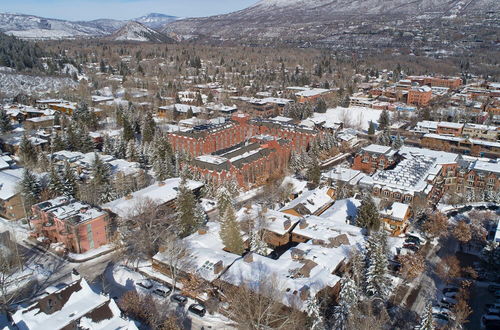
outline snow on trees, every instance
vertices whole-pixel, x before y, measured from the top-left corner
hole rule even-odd
[[[29,169],[25,168],[23,172],[22,181],[21,179],[20,185],[21,195],[23,199],[23,202],[25,210],[28,214],[30,211],[32,206],[38,202],[40,198],[41,188],[37,178]]]
[[[229,252],[234,253],[239,255],[243,254],[244,250],[243,240],[240,232],[240,228],[239,224],[236,219],[235,211],[232,203],[228,203],[228,205],[224,207],[224,211],[222,215],[220,220],[221,224],[220,235],[222,241],[225,247]]]
[[[356,224],[360,227],[364,228],[370,231],[374,230],[378,230],[380,227],[380,216],[376,205],[372,198],[370,194],[365,194],[358,210],[358,213],[356,219]]]
[[[384,231],[373,232],[368,238],[366,245],[366,263],[367,267],[365,275],[366,281],[366,290],[369,295],[381,298],[385,298],[389,292],[391,282],[388,276],[387,238]]]
[[[176,211],[177,227],[180,237],[185,237],[190,235],[195,232],[198,228],[204,221],[199,211],[197,211],[197,205],[195,197],[192,191],[187,186],[186,178],[182,176],[176,201]]]
[[[346,275],[341,280],[341,289],[339,295],[338,305],[334,309],[334,328],[340,330],[347,330],[348,328],[349,317],[352,311],[358,303],[359,299],[359,292],[355,281]]]
[[[435,329],[434,324],[434,320],[432,310],[432,303],[429,301],[426,305],[424,312],[421,318],[420,324],[415,328],[418,330],[433,330]]]

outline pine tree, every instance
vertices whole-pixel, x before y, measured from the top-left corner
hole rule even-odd
[[[321,172],[319,163],[317,157],[312,157],[312,160],[307,171],[307,179],[315,185],[319,185],[321,178]]]
[[[123,140],[127,142],[130,140],[134,139],[134,132],[132,126],[127,118],[123,118],[123,131],[122,136]]]
[[[49,178],[48,188],[50,192],[53,196],[58,196],[64,193],[64,187],[60,176],[53,163],[50,167]]]
[[[19,155],[21,159],[25,166],[31,168],[36,166],[37,160],[37,156],[35,148],[31,142],[26,135],[23,135],[23,136],[20,142],[19,149]]]
[[[138,160],[137,149],[136,145],[134,140],[130,140],[127,145],[126,156],[127,160],[132,162],[136,162]]]
[[[381,298],[385,298],[388,294],[390,289],[390,280],[387,275],[388,270],[387,247],[387,240],[384,231],[374,232],[367,240],[366,249],[366,263],[367,267],[365,276],[366,280],[366,290],[369,295]]]
[[[233,206],[233,201],[231,192],[224,186],[223,186],[218,189],[217,194],[217,198],[218,212],[220,217],[224,215],[225,212],[228,207]]]
[[[382,113],[381,113],[378,121],[380,130],[384,130],[389,127],[390,121],[390,117],[388,112],[386,111],[388,110],[383,110]]]
[[[62,179],[63,189],[63,193],[65,196],[69,196],[73,197],[76,196],[77,190],[77,179],[69,163],[70,162],[65,162],[64,169],[63,177]]]
[[[235,211],[233,205],[229,204],[225,209],[221,219],[221,223],[220,236],[223,243],[225,247],[229,252],[240,255],[243,254],[244,250],[243,240],[240,231],[240,227],[236,219]]]
[[[190,235],[196,231],[203,221],[200,217],[200,213],[196,211],[197,206],[195,197],[192,191],[188,188],[186,178],[182,177],[180,182],[179,189],[176,201],[176,215],[179,234],[182,238]]]
[[[374,135],[375,133],[375,122],[374,124],[371,120],[369,124],[368,134],[370,135]]]
[[[94,143],[88,131],[85,127],[81,127],[78,131],[77,135],[79,143],[75,149],[79,150],[84,153],[92,152],[94,149]]]
[[[6,111],[2,108],[0,108],[0,133],[4,134],[12,130],[12,125],[11,125],[9,116],[8,116]]]
[[[311,325],[309,329],[314,330],[321,330],[325,329],[323,317],[321,313],[321,307],[317,299],[313,297],[309,297],[307,301],[306,302],[306,312],[307,314],[311,320]]]
[[[392,143],[392,148],[398,150],[404,145],[404,142],[399,133],[398,134],[395,139]]]
[[[31,211],[31,207],[39,201],[40,197],[41,188],[37,178],[31,171],[26,168],[24,168],[22,179],[20,183],[21,193],[25,210],[28,215]]]
[[[110,181],[110,176],[111,176],[109,168],[107,164],[105,164],[97,153],[94,153],[94,159],[92,165],[91,174],[92,172],[92,179],[93,183],[97,186],[105,185],[109,185]]]
[[[380,226],[380,216],[377,207],[374,202],[372,197],[368,194],[364,194],[363,198],[357,214],[356,221],[357,226],[364,228],[370,231],[373,230],[378,230]]]
[[[347,275],[341,279],[341,289],[339,295],[338,305],[334,309],[334,328],[340,330],[348,330],[348,322],[351,311],[357,304],[359,300],[359,293],[355,282]]]
[[[61,139],[61,135],[56,133],[56,134],[52,140],[51,143],[51,151],[54,152],[55,152],[66,149],[66,146],[62,138]]]
[[[320,113],[326,113],[327,109],[327,105],[325,101],[322,98],[318,99],[318,100],[314,109],[315,112]]]
[[[434,324],[432,308],[432,303],[429,301],[426,305],[425,309],[424,314],[421,318],[421,320],[420,325],[416,327],[416,329],[421,330],[433,330],[435,329]]]
[[[50,163],[48,159],[47,153],[44,152],[40,149],[39,149],[37,155],[38,153],[37,160],[37,169],[42,172],[45,172],[50,165]]]
[[[390,146],[392,143],[390,133],[388,129],[386,129],[378,136],[377,143],[384,146]]]
[[[146,142],[151,142],[153,139],[155,132],[156,128],[156,124],[155,123],[152,115],[151,112],[148,112],[145,117],[142,126],[142,139],[143,143]]]

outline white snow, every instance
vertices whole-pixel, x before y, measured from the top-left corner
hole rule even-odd
[[[372,122],[377,123],[383,110],[379,110],[362,107],[352,107],[348,108],[338,107],[336,108],[328,109],[326,113],[314,113],[312,117],[313,120],[319,122],[325,122],[325,125],[334,126],[335,124],[344,122],[345,125],[359,128],[367,132],[371,121]],[[308,119],[305,119],[301,124],[307,125]],[[349,121],[346,123],[346,118]]]

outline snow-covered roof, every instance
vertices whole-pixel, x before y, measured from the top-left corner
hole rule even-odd
[[[349,208],[350,203],[355,203],[351,200],[348,200],[336,209],[336,213],[341,215],[339,217],[335,217],[335,213],[333,213],[328,217],[309,215],[304,218],[299,225],[293,229],[293,233],[310,239],[324,242],[324,244],[328,244],[330,240],[343,234],[346,234],[352,244],[363,239],[362,230],[361,228],[349,224],[346,216],[345,215],[349,213],[354,214],[353,210]]]
[[[500,174],[500,164],[497,159],[497,161],[487,161],[489,162],[477,160],[472,164],[471,169],[488,172],[493,173]]]
[[[355,185],[366,175],[362,171],[350,169],[351,168],[345,168],[337,166],[331,170],[325,173],[322,173],[322,178],[331,180],[335,182],[339,181],[340,182],[346,183],[350,185]]]
[[[53,304],[59,309],[48,314],[41,310],[48,308],[41,305],[43,302],[39,301],[28,307],[17,311],[12,316],[13,321],[20,330],[37,329],[61,329],[75,323],[82,329],[128,329],[132,330],[137,328],[133,322],[125,319],[121,318],[121,312],[115,302],[107,296],[101,294],[95,293],[83,278],[49,294],[49,296],[53,296],[53,300],[67,300],[61,301],[62,305],[60,308],[57,304]],[[102,312],[97,315],[91,315],[94,310],[107,308],[107,312]]]
[[[335,203],[323,213],[319,216],[322,218],[329,219],[335,219],[335,221],[343,221],[347,223],[351,220],[355,219],[357,214],[357,210],[361,203],[359,200],[352,198],[344,199],[335,201]]]
[[[19,192],[18,186],[22,179],[22,173],[18,170],[11,170],[8,169],[0,171],[0,200],[6,201],[15,196]]]
[[[373,153],[389,155],[391,151],[395,151],[389,146],[386,146],[374,144],[372,144],[368,146],[361,149],[366,152]]]
[[[174,107],[177,112],[186,113],[190,110],[191,110],[193,114],[201,113],[204,112],[204,108],[190,105],[182,104],[177,103],[177,104],[166,106],[162,106],[158,109],[174,111]]]
[[[280,116],[276,116],[269,119],[271,119],[271,120],[283,122],[288,123],[293,122],[293,119],[289,117]]]
[[[445,122],[439,122],[438,125],[438,127],[443,127],[456,129],[460,129],[464,127],[464,125],[463,123]]]
[[[136,192],[130,194],[131,196],[126,196],[116,200],[107,203],[101,206],[105,209],[107,209],[121,217],[126,217],[133,211],[138,201],[149,199],[157,203],[162,204],[175,200],[177,196],[181,178],[171,178],[164,181],[162,184],[156,183]],[[187,182],[187,187],[192,190],[198,189],[203,186],[203,183],[197,181],[189,180]]]
[[[411,157],[413,155],[420,154],[432,158],[436,158],[436,163],[442,165],[449,164],[453,164],[457,163],[460,157],[458,154],[447,152],[415,147],[404,146],[399,149],[399,154],[406,158]]]
[[[392,205],[380,211],[381,215],[389,217],[393,219],[399,220],[402,221],[404,220],[407,214],[409,209],[409,205],[398,202],[394,202]]]
[[[282,184],[280,185],[283,187],[287,185],[292,185],[293,188],[292,191],[293,194],[301,193],[306,189],[308,182],[304,180],[300,180],[294,177],[290,176],[286,176],[283,180]]]
[[[312,88],[311,89],[303,90],[295,93],[296,96],[303,97],[311,97],[315,96],[322,95],[331,91],[330,89]]]
[[[298,197],[280,209],[280,211],[284,211],[293,209],[299,205],[305,208],[310,213],[308,214],[313,214],[329,203],[333,202],[333,200],[328,194],[330,187],[321,187],[314,190],[307,191],[302,194]]]
[[[69,221],[76,224],[92,220],[102,216],[106,214],[106,212],[98,208],[90,206],[89,204],[65,197],[57,197],[57,198],[39,203],[37,206],[44,211],[51,214],[57,219]]]
[[[245,207],[241,209],[237,213],[238,221],[243,221],[248,218],[252,219],[256,219],[260,214],[263,218],[261,224],[262,228],[280,235],[283,235],[291,229],[294,225],[300,221],[301,217],[299,217],[288,214],[270,209],[263,209],[262,206],[256,205],[254,204],[249,207]]]

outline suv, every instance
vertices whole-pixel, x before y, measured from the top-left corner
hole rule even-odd
[[[170,300],[173,302],[175,302],[180,305],[185,305],[188,299],[188,298],[180,294],[175,294],[171,296]]]
[[[143,288],[148,290],[152,288],[153,286],[153,285],[151,281],[146,279],[147,280],[142,280],[137,283],[137,285]]]
[[[201,317],[202,317],[205,315],[206,311],[205,307],[203,305],[199,304],[193,304],[189,306],[188,311]]]
[[[171,289],[166,287],[160,287],[162,288],[157,288],[153,290],[153,293],[159,296],[163,297],[167,297],[168,295],[171,291]]]

